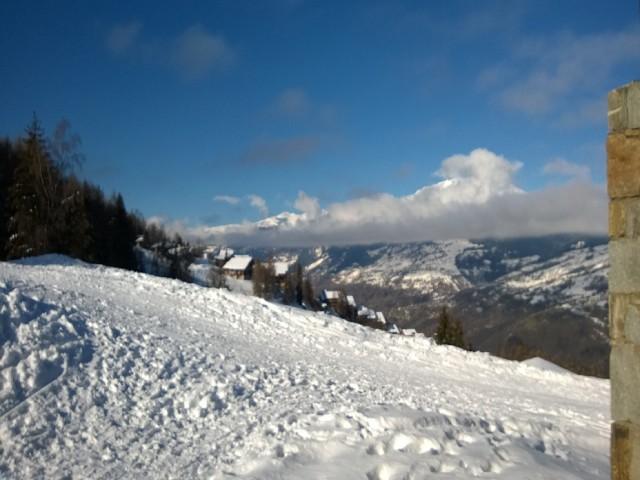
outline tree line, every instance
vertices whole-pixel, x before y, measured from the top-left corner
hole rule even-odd
[[[304,275],[302,267],[297,261],[290,267],[284,275],[276,276],[274,265],[272,261],[263,262],[256,259],[253,266],[252,279],[254,295],[269,300],[279,299],[283,303],[287,305],[299,305],[311,310],[317,310],[319,307],[313,288],[311,281],[307,275]]]
[[[7,260],[52,253],[64,254],[90,262],[133,270],[140,268],[134,250],[136,239],[148,245],[171,242],[168,236],[161,226],[149,225],[140,213],[127,211],[122,195],[117,192],[107,197],[99,187],[85,180],[80,180],[75,173],[83,159],[77,150],[80,139],[70,133],[69,123],[65,121],[59,123],[51,138],[47,138],[35,114],[23,137],[0,140],[0,259]]]

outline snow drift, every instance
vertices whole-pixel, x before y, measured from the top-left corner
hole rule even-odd
[[[278,306],[250,297],[126,271],[84,264],[60,257],[43,257],[26,263],[0,263],[0,476],[10,478],[310,478],[371,479],[470,478],[535,478],[608,479],[609,381],[579,376],[534,363],[527,365],[433,344],[429,339],[394,336],[351,324],[334,317]]]

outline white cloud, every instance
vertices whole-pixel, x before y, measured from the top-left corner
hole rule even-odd
[[[282,115],[295,117],[304,115],[310,111],[311,107],[311,102],[306,92],[300,88],[290,88],[281,93],[275,100],[273,110],[277,113]]]
[[[601,234],[605,232],[607,204],[604,188],[585,181],[575,181],[533,192],[524,191],[516,185],[514,177],[522,165],[485,149],[477,149],[465,155],[454,155],[445,159],[437,173],[445,180],[423,187],[416,192],[405,196],[383,194],[331,204],[322,211],[317,200],[300,191],[295,203],[296,208],[305,215],[291,214],[282,216],[277,228],[266,228],[250,223],[203,228],[198,231],[204,236],[234,244],[249,244],[303,246],[341,244],[362,244],[380,242],[402,242],[456,238],[511,237],[560,233]]]
[[[587,102],[581,115],[593,118],[595,96],[600,95],[615,69],[626,64],[632,64],[640,59],[640,29],[633,28],[625,31],[609,32],[579,35],[570,32],[527,40],[516,45],[511,60],[491,67],[480,73],[478,80],[479,84],[486,87],[496,86],[498,99],[506,108],[534,115],[538,115],[570,108],[577,99],[578,105]],[[516,72],[523,72],[519,76]]]
[[[136,21],[132,21],[127,23],[115,25],[109,32],[106,39],[106,45],[108,50],[114,54],[118,55],[123,53],[129,49],[134,45],[139,34],[142,28],[142,24]]]
[[[557,120],[554,123],[555,126],[569,128],[576,128],[584,126],[606,123],[607,115],[606,97],[603,95],[595,99],[589,99],[578,102],[569,110],[559,115]]]
[[[304,192],[299,190],[298,196],[294,203],[294,207],[301,212],[305,214],[308,219],[313,219],[318,217],[321,212],[321,208],[319,202],[317,198],[311,197]]]
[[[224,203],[231,205],[238,205],[240,201],[240,198],[238,197],[226,195],[217,195],[213,198],[215,202]]]
[[[513,187],[513,176],[522,166],[522,162],[510,162],[502,156],[496,154],[486,149],[479,148],[474,150],[468,155],[460,154],[451,156],[444,160],[437,174],[443,178],[452,180],[459,179],[469,179],[489,187],[494,190],[507,191]]]
[[[275,139],[267,138],[259,140],[248,148],[241,156],[241,161],[246,163],[257,164],[283,164],[301,162],[306,160],[317,152],[326,142],[322,137],[314,135],[301,135],[282,139]]]
[[[177,70],[184,78],[193,79],[202,78],[214,70],[219,70],[231,64],[235,57],[235,52],[221,35],[215,34],[208,31],[200,24],[192,25],[177,35],[161,38],[153,38],[141,35],[142,23],[135,21],[123,24],[115,25],[108,33],[105,41],[106,47],[112,54],[130,61],[144,63],[160,65]]]
[[[543,168],[543,172],[548,175],[557,175],[585,181],[590,178],[590,169],[588,166],[570,162],[563,158],[556,158],[546,164]]]
[[[251,194],[246,197],[250,200],[250,205],[258,210],[263,217],[266,217],[268,214],[268,208],[265,199],[255,194]]]
[[[215,68],[220,68],[229,64],[233,59],[234,53],[221,36],[213,34],[204,29],[201,25],[197,24],[188,28],[173,41],[171,56],[173,64],[184,74],[190,78],[199,78],[205,75]]]

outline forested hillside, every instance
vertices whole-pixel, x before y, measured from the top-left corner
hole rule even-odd
[[[184,244],[179,237],[170,238],[160,226],[147,223],[141,214],[127,210],[123,197],[118,192],[107,196],[98,186],[79,178],[83,157],[79,151],[80,141],[78,136],[71,133],[69,122],[61,121],[51,137],[47,137],[35,115],[24,135],[14,140],[6,139],[0,140],[0,260],[14,259],[54,252],[91,262],[133,270],[137,270],[140,266],[134,251],[135,244],[148,247],[155,245],[164,246],[163,251],[168,254],[172,246]],[[179,267],[169,271],[170,276],[179,277]]]

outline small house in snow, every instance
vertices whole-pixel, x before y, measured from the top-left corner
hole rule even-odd
[[[203,250],[202,258],[208,262],[212,263],[215,259],[216,254],[216,250],[215,247],[211,246],[206,246]]]
[[[278,261],[273,263],[274,271],[274,273],[277,279],[282,279],[286,276],[289,271],[291,266],[288,262]]]
[[[360,305],[357,310],[357,320],[359,323],[366,324],[372,323],[377,321],[377,316],[375,311],[363,305]]]
[[[225,247],[221,247],[216,255],[215,254],[214,261],[215,265],[219,267],[223,267],[234,255],[234,250]]]
[[[326,289],[322,291],[320,299],[322,303],[327,305],[327,307],[335,311],[339,311],[344,303],[344,296],[342,292],[335,290],[328,290]]]
[[[387,323],[385,329],[388,333],[393,334],[400,334],[400,330],[396,324],[394,323]]]
[[[346,301],[349,308],[352,309],[356,309],[357,307],[356,302],[354,296],[350,295],[347,295],[346,297]]]
[[[247,280],[251,279],[253,264],[254,262],[252,257],[248,255],[237,255],[234,256],[224,264],[223,269],[224,274],[230,277]]]

